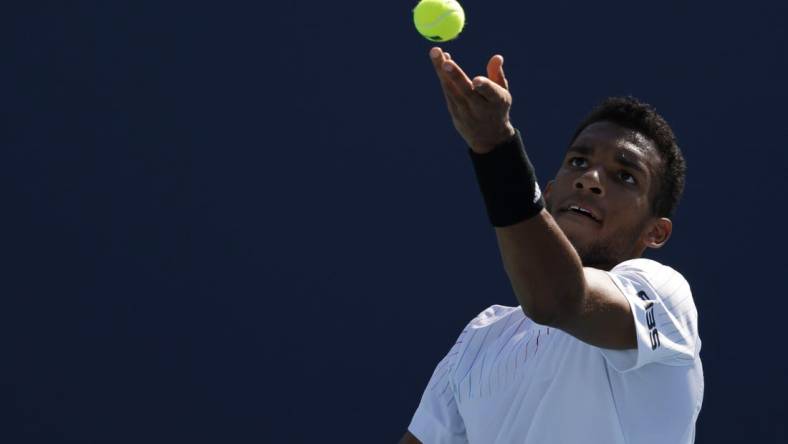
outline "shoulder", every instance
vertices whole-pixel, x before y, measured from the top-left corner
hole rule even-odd
[[[468,328],[477,329],[486,327],[494,324],[498,322],[509,318],[518,312],[522,312],[519,307],[512,307],[494,304],[487,308],[481,312],[468,323]]]
[[[607,273],[628,300],[635,324],[639,349],[626,351],[610,350],[604,352],[615,368],[621,371],[626,371],[638,368],[650,362],[657,362],[672,365],[690,365],[698,359],[701,344],[698,332],[698,313],[689,284],[681,274],[673,268],[650,259],[639,258],[622,262]]]
[[[646,291],[647,296],[657,296],[661,299],[671,299],[676,297],[693,298],[689,283],[682,274],[673,268],[651,259],[638,258],[625,261],[615,266],[609,273],[615,282],[620,286],[633,286],[642,291]]]

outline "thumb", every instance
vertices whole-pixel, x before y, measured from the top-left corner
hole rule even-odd
[[[488,101],[496,103],[505,101],[505,93],[500,86],[488,78],[482,76],[478,76],[473,79],[474,90]]]
[[[487,67],[488,77],[500,86],[508,90],[508,82],[504,74],[503,67],[503,63],[504,61],[501,55],[496,54],[492,57],[488,63]]]

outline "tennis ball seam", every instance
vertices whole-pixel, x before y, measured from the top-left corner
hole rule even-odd
[[[449,10],[442,13],[434,20],[428,24],[426,24],[420,23],[419,26],[428,29],[436,26],[440,24],[440,22],[444,20],[449,16],[453,14],[459,14],[458,11],[454,10]]]

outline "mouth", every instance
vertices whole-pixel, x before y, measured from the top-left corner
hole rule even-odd
[[[561,209],[561,211],[566,213],[575,214],[589,219],[601,225],[602,221],[596,210],[590,208],[575,204],[571,204],[566,207]]]

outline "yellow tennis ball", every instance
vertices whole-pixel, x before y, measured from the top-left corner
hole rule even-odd
[[[413,10],[414,24],[419,33],[430,41],[441,42],[451,40],[457,37],[463,29],[465,21],[465,14],[460,4],[454,0],[421,0]]]

